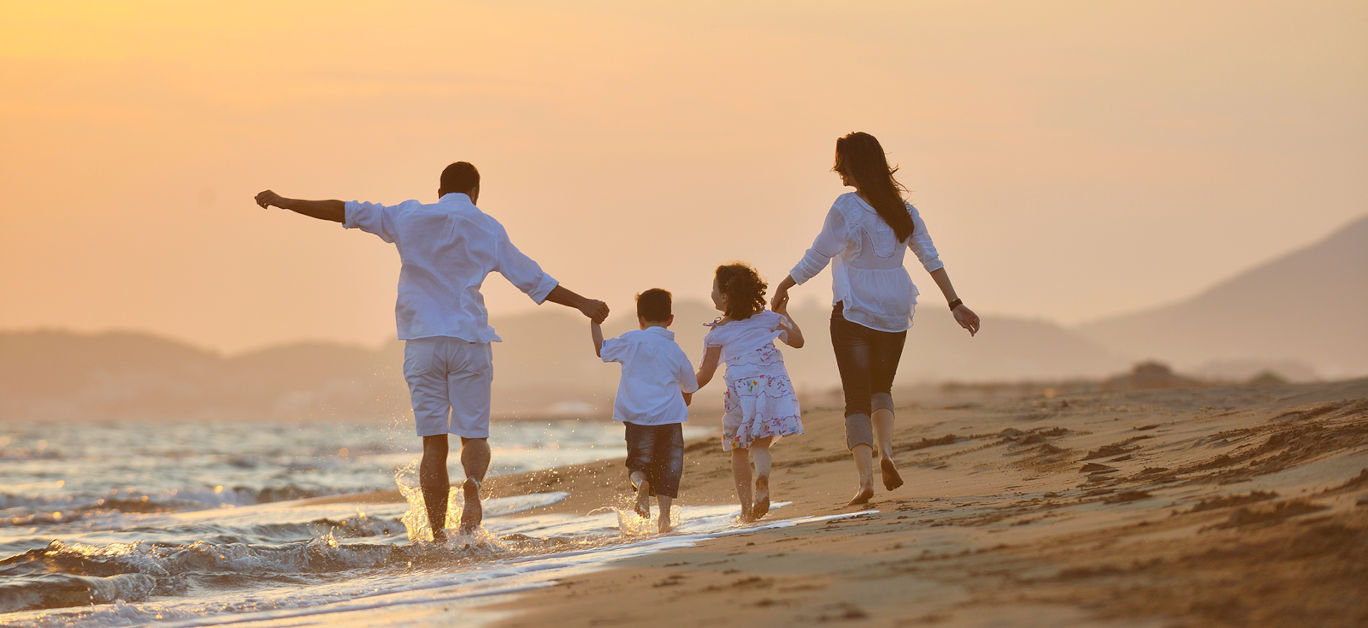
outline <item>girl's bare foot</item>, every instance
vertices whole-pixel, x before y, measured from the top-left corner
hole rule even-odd
[[[752,510],[753,518],[756,519],[762,518],[768,511],[770,506],[769,493],[768,475],[758,475],[756,480],[755,491],[755,502]]]
[[[872,486],[868,487],[861,487],[855,496],[847,505],[850,506],[861,505],[869,503],[874,494]]]
[[[467,478],[463,485],[463,509],[460,522],[460,529],[463,534],[472,534],[479,529],[482,518],[482,508],[479,495],[480,483],[472,478]]]
[[[886,490],[891,491],[903,485],[904,482],[890,458],[886,456],[881,456],[880,465],[881,478]]]

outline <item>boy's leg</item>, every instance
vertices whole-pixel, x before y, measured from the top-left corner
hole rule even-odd
[[[637,514],[643,517],[649,517],[649,499],[652,489],[650,470],[654,445],[654,434],[650,427],[624,421],[628,454],[626,464],[629,471],[629,478],[636,491],[634,509]]]
[[[665,495],[657,495],[657,499],[659,507],[658,531],[662,533],[672,530],[672,498]]]
[[[654,428],[657,433],[653,464],[653,486],[659,505],[659,530],[666,533],[671,527],[671,508],[672,500],[677,497],[683,469],[683,448],[682,425],[677,423],[658,426]]]
[[[462,438],[461,462],[467,479],[463,484],[463,493],[464,499],[461,526],[462,533],[473,533],[478,529],[482,520],[482,508],[479,491],[490,463],[491,456],[487,438]]]
[[[740,503],[742,520],[748,522],[753,520],[752,510],[751,475],[751,468],[748,449],[732,448],[732,466],[738,499]]]
[[[445,529],[448,495],[450,486],[447,468],[448,446],[448,437],[444,434],[423,437],[423,456],[420,464],[419,477],[430,528],[432,532],[434,542],[441,543],[446,541]]]

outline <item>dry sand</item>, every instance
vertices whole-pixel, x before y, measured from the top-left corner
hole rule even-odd
[[[515,613],[500,623],[509,626],[689,625],[714,624],[761,626],[839,622],[878,625],[1368,625],[1368,379],[1325,384],[1097,393],[1009,399],[988,396],[950,404],[901,398],[894,454],[908,484],[890,494],[878,486],[872,513],[841,520],[721,537],[691,548],[628,559],[492,607]],[[852,512],[843,505],[854,491],[854,468],[844,450],[840,412],[832,407],[808,409],[805,434],[775,447],[774,499],[793,502],[767,518]],[[487,484],[491,495],[568,490],[571,498],[538,512],[581,513],[630,498],[620,459],[494,479]],[[712,441],[688,445],[681,503],[733,503],[728,456]]]

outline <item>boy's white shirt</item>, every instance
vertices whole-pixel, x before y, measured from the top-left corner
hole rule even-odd
[[[688,410],[681,393],[692,393],[698,390],[695,372],[688,358],[675,341],[673,332],[658,326],[651,326],[643,330],[634,330],[604,341],[600,353],[603,362],[617,362],[621,364],[621,376],[614,404],[614,420],[643,425],[662,425],[686,422]]]

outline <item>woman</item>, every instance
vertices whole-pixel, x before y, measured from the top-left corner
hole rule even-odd
[[[834,169],[844,184],[857,190],[838,197],[826,217],[822,230],[798,264],[776,288],[772,306],[777,309],[788,301],[788,290],[813,278],[834,258],[831,337],[844,393],[847,446],[853,454],[860,485],[850,505],[866,504],[873,496],[873,446],[878,443],[880,473],[886,490],[893,490],[903,483],[892,460],[891,441],[894,415],[891,388],[910,324],[918,292],[902,263],[906,249],[910,247],[943,293],[957,322],[973,335],[979,330],[980,318],[959,300],[917,209],[901,197],[906,188],[896,181],[879,142],[867,133],[853,132],[837,140]]]

